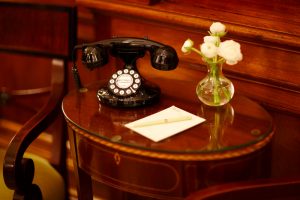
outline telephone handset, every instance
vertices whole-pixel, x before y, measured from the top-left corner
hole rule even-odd
[[[114,38],[87,44],[78,45],[74,47],[74,52],[78,49],[82,49],[82,62],[88,69],[92,70],[97,67],[105,65],[108,63],[109,54],[114,57],[118,57],[124,61],[124,65],[123,69],[113,73],[108,81],[107,85],[99,89],[97,93],[98,100],[103,103],[113,106],[122,107],[134,107],[152,104],[153,103],[159,100],[160,90],[158,86],[152,84],[144,79],[139,73],[136,66],[136,60],[145,56],[146,51],[150,52],[151,65],[158,70],[172,70],[176,68],[178,63],[178,57],[175,49],[169,46],[153,41],[147,39],[137,38],[122,37],[120,38]],[[73,59],[74,63],[72,71],[73,71],[74,78],[78,89],[82,89],[83,87],[81,83],[77,67],[75,60]]]

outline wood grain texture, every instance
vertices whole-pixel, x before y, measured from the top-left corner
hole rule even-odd
[[[18,6],[11,4],[3,4],[0,8],[1,13],[0,17],[1,25],[0,31],[2,40],[0,49],[9,49],[13,51],[29,52],[46,55],[48,54],[59,57],[68,56],[70,52],[69,43],[69,31],[68,27],[70,26],[68,10],[60,9],[46,9],[42,6],[38,6],[34,7],[29,5],[21,6],[23,5]],[[21,33],[23,37],[15,37],[15,33]],[[12,9],[15,14],[11,15]]]
[[[299,13],[299,2],[289,1],[283,4],[274,0],[267,3],[258,3],[250,0],[238,1],[234,0],[221,2],[201,1],[203,2],[185,1],[167,1],[161,2],[153,6],[138,6],[134,4],[126,4],[121,1],[109,1],[81,0],[77,0],[77,5],[96,9],[102,12],[121,16],[121,15],[138,19],[152,21],[166,25],[174,25],[182,28],[186,30],[207,33],[207,29],[211,24],[212,21],[220,21],[226,24],[230,33],[236,37],[255,42],[260,41],[265,42],[269,42],[274,45],[285,46],[291,47],[297,49],[300,47],[300,42],[298,25]]]

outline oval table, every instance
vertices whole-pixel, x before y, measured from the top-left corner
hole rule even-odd
[[[164,84],[159,102],[150,106],[135,108],[123,108],[111,107],[98,102],[96,94],[99,87],[106,84],[106,80],[90,85],[84,90],[70,92],[63,100],[62,109],[69,128],[69,136],[72,157],[74,162],[76,180],[79,200],[92,199],[94,195],[106,199],[157,199],[176,200],[182,199],[192,192],[205,187],[222,183],[268,177],[270,169],[270,151],[269,144],[274,132],[274,127],[271,117],[260,105],[245,97],[236,94],[229,104],[221,107],[209,107],[202,104],[198,99],[194,91],[195,83],[191,82],[166,80],[160,81]],[[167,108],[173,105],[193,114],[206,119],[206,121],[189,129],[167,138],[159,142],[155,142],[125,127],[124,125]]]

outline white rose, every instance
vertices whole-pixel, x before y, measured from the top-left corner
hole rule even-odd
[[[218,22],[214,22],[210,27],[210,32],[213,34],[224,33],[226,28],[225,25],[221,24],[223,23]]]
[[[227,40],[225,41],[220,43],[218,50],[218,55],[224,58],[225,59],[227,64],[232,65],[236,64],[237,62],[242,60],[243,57],[241,52],[240,45],[240,44],[232,40]]]
[[[215,36],[205,36],[204,39],[204,43],[211,43],[215,44],[219,41],[219,37]]]
[[[210,43],[203,43],[200,48],[203,55],[208,58],[212,58],[216,56],[218,51],[218,48],[214,45],[216,44]]]
[[[191,39],[187,39],[184,43],[181,49],[182,52],[185,53],[190,53],[191,51],[192,46],[193,48],[194,43]]]

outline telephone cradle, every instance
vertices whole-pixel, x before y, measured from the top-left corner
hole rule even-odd
[[[150,58],[152,67],[159,70],[172,70],[176,68],[179,60],[175,49],[171,47],[155,41],[140,38],[118,37],[92,43],[84,44],[75,46],[73,50],[73,67],[72,69],[75,82],[78,89],[84,88],[81,82],[76,62],[75,55],[76,50],[81,49],[82,53],[81,61],[89,70],[106,65],[108,62],[109,55],[121,59],[124,63],[123,69],[119,70],[112,74],[108,81],[107,85],[99,89],[96,95],[99,101],[110,106],[121,107],[138,107],[152,104],[158,101],[160,96],[160,88],[156,85],[143,78],[138,72],[136,64],[136,60],[145,56],[147,50],[150,54]]]

